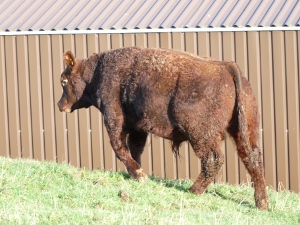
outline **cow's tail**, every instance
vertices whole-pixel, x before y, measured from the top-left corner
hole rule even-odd
[[[234,62],[228,62],[227,66],[227,70],[233,75],[234,79],[235,86],[236,92],[236,102],[238,118],[238,127],[242,146],[246,152],[246,153],[250,151],[251,151],[251,147],[250,142],[248,131],[248,125],[246,111],[246,98],[242,83],[242,73],[238,65]]]

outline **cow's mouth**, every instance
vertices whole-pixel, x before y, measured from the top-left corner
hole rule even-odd
[[[70,113],[72,112],[71,108],[67,107],[63,109],[63,112]]]
[[[66,105],[62,107],[59,107],[60,112],[72,113],[70,112],[72,112],[71,107],[70,107],[67,105]]]

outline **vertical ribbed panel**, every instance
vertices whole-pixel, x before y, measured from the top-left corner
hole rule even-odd
[[[65,113],[61,113],[57,108],[56,104],[60,100],[62,93],[62,89],[60,81],[60,74],[62,73],[64,66],[62,55],[63,49],[63,37],[60,35],[51,35],[52,61],[52,76],[53,82],[54,110],[55,122],[56,148],[56,158],[58,162],[70,162],[69,156],[68,139],[67,117]]]
[[[6,65],[5,58],[6,60],[5,41],[5,37],[1,36],[0,37],[0,76],[1,74],[0,81],[0,125],[1,123],[0,130],[0,140],[2,144],[2,146],[0,149],[0,154],[3,156],[10,156],[9,131],[8,114],[7,102],[8,100],[7,93],[7,89],[8,85],[7,80],[7,74]]]
[[[84,152],[80,153],[80,145],[79,126],[78,117],[79,111],[75,111],[75,112],[66,115],[66,126],[68,149],[68,153],[69,163],[74,166],[81,167],[80,154],[84,154]],[[64,35],[62,36],[63,40],[63,51],[61,56],[61,60],[63,60],[62,58],[63,52],[69,51],[69,50],[75,53],[75,39],[74,35]],[[61,72],[60,74],[55,75],[53,76],[58,76],[59,80]],[[60,83],[60,79],[58,82]],[[57,106],[56,109],[57,111]]]

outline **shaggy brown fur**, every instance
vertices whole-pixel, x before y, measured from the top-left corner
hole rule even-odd
[[[258,145],[258,132],[259,120],[257,104],[248,82],[241,74],[239,67],[233,62],[227,62],[215,61],[209,58],[200,58],[190,54],[169,50],[130,47],[114,50],[93,55],[87,59],[77,60],[70,51],[63,56],[67,67],[61,76],[61,82],[63,89],[63,94],[58,106],[61,111],[69,112],[84,107],[95,106],[102,112],[112,147],[118,157],[125,165],[130,175],[134,178],[144,181],[147,177],[142,171],[140,158],[144,148],[148,132],[172,141],[173,151],[177,153],[180,144],[185,141],[189,141],[193,148],[196,155],[201,159],[202,168],[190,191],[199,194],[203,193],[219,171],[224,161],[224,157],[220,148],[220,143],[223,139],[226,131],[233,137],[237,145],[238,155],[244,163],[254,182],[256,207],[267,210],[268,206],[268,201],[265,184],[263,167],[261,157],[261,151]]]

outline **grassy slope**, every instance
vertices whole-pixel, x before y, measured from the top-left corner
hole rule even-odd
[[[159,180],[153,177],[146,183],[139,183],[129,178],[126,173],[115,173],[95,171],[92,172],[74,168],[68,165],[59,165],[55,163],[30,161],[31,160],[13,160],[0,157],[0,224],[244,224],[300,224],[300,195],[286,191],[279,193],[268,189],[270,200],[270,212],[263,212],[254,208],[253,188],[246,186],[231,186],[223,184],[211,185],[205,194],[198,196],[185,191],[191,186],[191,181],[185,181]],[[120,197],[120,191],[129,197]]]

